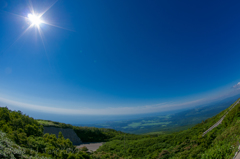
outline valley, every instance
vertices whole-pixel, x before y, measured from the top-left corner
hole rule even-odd
[[[240,64],[239,44],[240,30],[240,1],[202,1],[156,0],[150,1],[128,0],[70,0],[0,0],[0,28],[1,38],[0,47],[0,159],[240,159],[240,76],[239,72]]]
[[[91,126],[101,128],[108,128],[113,129],[124,132],[134,134],[149,134],[147,133],[154,134],[154,133],[161,134],[175,132],[187,129],[219,113],[230,106],[233,102],[237,100],[238,96],[235,96],[230,98],[225,99],[221,100],[223,101],[213,102],[209,104],[201,105],[181,112],[175,113],[169,113],[165,115],[153,116],[145,117],[137,119],[111,121],[100,124],[90,124],[85,126]]]
[[[58,158],[67,159],[71,158],[76,159],[80,158],[103,159],[107,158],[111,159],[120,158],[169,158],[173,159],[182,158],[232,158],[238,150],[240,138],[240,105],[238,102],[240,99],[233,103],[228,107],[213,117],[207,119],[187,129],[177,132],[168,133],[156,132],[151,132],[147,134],[139,135],[125,133],[111,129],[90,127],[80,127],[52,121],[42,120],[36,120],[26,115],[24,115],[19,111],[12,111],[5,107],[0,107],[0,153],[2,158],[7,158],[11,156],[18,158],[27,158],[31,157],[36,158]],[[79,138],[83,141],[83,145],[73,145],[71,140],[65,138],[63,133],[59,132],[58,137],[54,134],[43,133],[44,127],[54,127],[62,129],[74,131]],[[144,121],[138,122],[128,125],[135,128],[144,126],[144,123],[151,126],[154,120],[146,119]],[[184,112],[185,116],[192,116],[189,114],[199,114],[198,112],[191,110],[190,111]],[[169,115],[158,117],[158,118],[166,121],[172,118]],[[216,128],[211,128],[217,122],[222,121]],[[92,141],[93,142],[97,143],[92,145],[91,150],[84,146],[91,146]],[[201,135],[210,128],[212,129],[203,136]],[[202,109],[198,109],[207,112],[206,108]],[[172,123],[160,123],[167,125]]]

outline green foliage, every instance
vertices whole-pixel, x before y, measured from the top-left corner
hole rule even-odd
[[[228,108],[217,115],[198,124],[193,127],[183,131],[169,134],[157,135],[125,135],[115,136],[111,141],[104,144],[97,150],[96,154],[106,154],[113,153],[119,157],[126,158],[232,158],[238,147],[240,139],[240,103],[232,109]],[[209,132],[203,137],[202,136],[203,132],[205,131],[219,120],[227,111],[228,113],[223,121],[220,125]]]
[[[75,159],[85,159],[83,158],[101,159],[110,158],[108,159],[139,158],[153,159],[156,158],[177,158],[181,159],[186,158],[232,158],[238,147],[240,139],[240,103],[232,109],[230,107],[213,117],[186,130],[169,134],[160,134],[136,135],[123,133],[112,129],[97,128],[91,127],[78,127],[67,124],[49,121],[39,120],[37,121],[27,115],[23,115],[20,111],[10,111],[7,107],[3,108],[0,108],[0,150],[1,158],[29,158],[29,156],[37,158]],[[59,133],[57,138],[55,134],[43,134],[43,124],[54,125],[63,128],[72,128],[84,142],[106,142],[95,152],[89,155],[86,148],[81,150],[77,149],[70,140],[64,138],[61,132]],[[204,136],[202,137],[203,132],[209,128],[225,115],[228,112],[222,123]]]
[[[39,122],[38,123],[46,127],[52,127],[67,128],[72,128],[74,127],[70,124],[67,124],[53,121],[47,120],[43,120],[39,119],[35,121]]]
[[[4,154],[0,158],[20,158],[18,157],[29,158],[26,156],[30,156],[40,158],[39,156],[50,158],[57,158],[61,159],[74,158],[89,158],[90,156],[84,152],[82,152],[78,149],[75,148],[70,140],[64,138],[61,132],[59,132],[58,138],[53,134],[43,134],[43,126],[39,122],[28,116],[23,114],[19,111],[12,111],[5,107],[0,107],[0,135],[3,135],[0,138],[0,146],[1,154]],[[15,149],[11,147],[12,144],[15,148]],[[6,138],[9,137],[12,141]],[[6,133],[5,135],[2,131]]]
[[[161,134],[168,134],[170,133],[182,131],[192,127],[201,122],[216,115],[230,106],[236,99],[236,97],[232,97],[206,106],[202,105],[202,107],[195,108],[179,112],[177,112],[174,114],[170,114],[170,112],[167,116],[166,114],[158,116],[156,115],[149,117],[144,117],[136,119],[125,120],[115,121],[111,121],[100,124],[101,123],[92,125],[94,127],[100,127],[111,128],[120,131],[133,134],[148,134],[153,132],[157,133],[161,132]]]
[[[88,150],[89,149],[85,146],[79,149],[83,150],[81,151],[87,152]]]
[[[8,108],[4,107],[6,108],[2,108],[0,111],[0,120],[6,123],[6,122],[10,121],[10,114],[8,110]]]
[[[15,159],[13,158],[20,159],[26,159],[31,157],[33,159],[40,159],[40,158],[44,159],[45,157],[40,157],[36,151],[25,148],[23,148],[16,144],[7,137],[6,133],[2,133],[4,132],[0,131],[0,158],[10,158]]]
[[[48,120],[37,120],[38,123],[44,126],[51,127],[68,128],[72,128],[80,139],[84,142],[104,142],[108,141],[112,138],[120,134],[124,134],[120,131],[117,131],[113,129],[100,128],[92,127],[85,127],[71,126],[73,125],[57,122],[56,122]]]
[[[111,129],[100,128],[90,127],[78,127],[74,126],[73,129],[81,140],[84,142],[104,142],[108,141],[112,138],[121,134],[125,134],[121,132]]]

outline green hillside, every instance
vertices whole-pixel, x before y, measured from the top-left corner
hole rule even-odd
[[[36,120],[24,114],[20,111],[12,111],[5,107],[0,107],[0,158],[46,158],[71,159],[94,158],[100,158],[98,157],[91,157],[91,153],[87,153],[76,148],[69,139],[64,139],[63,135],[60,132],[57,138],[56,135],[43,134],[43,126],[51,126],[65,128],[72,128],[81,139],[84,142],[104,142],[108,141],[112,138],[126,133],[119,132],[112,129],[97,128],[91,127],[78,127],[67,124],[45,120]]]
[[[25,115],[20,111],[12,111],[5,107],[1,107],[0,110],[0,150],[1,154],[0,158],[9,158],[13,159],[15,158],[19,159],[26,158],[60,158],[64,159],[69,158],[90,158],[89,154],[86,153],[77,149],[76,148],[69,139],[64,139],[63,135],[59,132],[58,139],[55,135],[43,134],[43,126],[35,120],[29,116]]]
[[[71,126],[73,125],[57,122],[56,122],[48,120],[37,120],[37,122],[43,126],[51,127],[68,128],[72,128],[80,139],[84,142],[106,142],[110,139],[118,135],[125,134],[120,131],[117,131],[113,129],[99,128],[92,127],[88,127],[84,126],[85,127],[75,126]]]
[[[202,122],[202,121],[212,117],[218,114],[227,108],[239,98],[239,96],[235,96],[227,98],[221,100],[206,104],[200,105],[196,107],[187,110],[183,110],[179,112],[173,113],[174,112],[169,112],[161,115],[159,114],[150,115],[145,117],[140,117],[136,119],[123,120],[113,121],[108,121],[103,123],[95,124],[94,124],[90,126],[99,127],[109,128],[113,129],[128,133],[135,134],[152,134],[152,132],[154,132],[164,134],[185,130],[192,127],[197,124]]]
[[[202,133],[218,121],[229,109],[229,108],[223,111],[217,115],[189,129],[180,132],[162,135],[128,135],[120,137],[116,137],[99,148],[97,152],[100,154],[104,152],[110,152],[120,157],[127,158],[180,158],[229,158],[233,157],[236,151],[239,144],[240,134],[240,104],[237,104],[227,115],[221,124],[216,128],[215,128],[203,137],[202,138]]]
[[[239,145],[240,135],[240,104],[238,104],[232,109],[228,108],[217,115],[202,122],[186,130],[169,134],[160,134],[162,133],[143,135],[136,135],[124,133],[110,129],[87,127],[78,127],[67,124],[57,122],[42,120],[36,120],[26,115],[19,111],[12,111],[5,107],[0,107],[0,158],[39,158],[74,159],[90,158],[94,159],[117,158],[147,158],[151,159],[160,158],[225,158],[232,158]],[[69,139],[64,139],[63,135],[59,132],[58,139],[55,135],[43,134],[43,126],[52,126],[64,128],[72,128],[83,141],[87,142],[92,141],[94,142],[101,141],[107,142],[95,152],[91,153],[87,153],[84,151],[76,148]],[[222,123],[204,136],[203,138],[201,134],[218,121],[227,111],[228,113]]]

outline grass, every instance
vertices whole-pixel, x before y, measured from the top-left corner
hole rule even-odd
[[[19,158],[24,159],[30,158],[33,159],[49,159],[45,157],[40,157],[38,153],[35,151],[31,149],[24,148],[18,145],[10,139],[8,138],[6,133],[5,133],[0,130],[0,158],[6,158],[17,159],[15,158],[21,159]]]
[[[42,125],[47,126],[58,126],[58,125],[50,121],[42,120],[38,120],[36,121]]]
[[[137,123],[134,122],[130,124],[126,127],[130,127],[135,128],[141,126],[143,124],[140,122],[135,122]]]
[[[123,127],[124,129],[131,128],[137,128],[138,127],[143,128],[147,126],[150,126],[163,125],[165,126],[171,123],[171,121],[167,122],[160,122],[148,121],[144,121],[144,123],[140,122],[134,122],[130,124],[127,125],[129,126]]]
[[[159,132],[152,132],[144,134],[145,135],[162,135],[166,133],[162,131],[157,131]]]
[[[163,118],[168,119],[172,117],[170,115],[167,115],[163,116],[159,116],[157,117],[162,119]]]
[[[161,125],[165,125],[166,127],[166,125],[171,123],[171,121],[169,122],[164,122],[150,123],[146,123],[141,125],[144,126],[148,126]]]

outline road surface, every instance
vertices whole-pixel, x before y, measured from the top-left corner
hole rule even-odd
[[[88,148],[88,151],[96,151],[101,145],[102,147],[103,142],[96,142],[94,143],[82,143],[81,145],[77,146],[77,148],[81,148],[85,146]]]
[[[212,126],[206,131],[204,132],[202,136],[203,136],[213,129],[214,128],[218,126],[218,125],[222,123],[223,120],[230,110],[231,111],[240,101],[240,98],[229,110],[229,111],[227,111],[223,117],[216,123]],[[239,145],[239,150],[237,153],[236,151],[235,157],[234,155],[233,159],[240,159],[240,152],[239,154],[240,149],[240,147]]]
[[[238,153],[236,157],[233,159],[240,159],[240,153]]]
[[[214,128],[218,126],[218,125],[222,123],[223,120],[230,110],[231,111],[231,109],[232,109],[240,102],[240,98],[230,109],[228,112],[227,110],[227,113],[216,123],[207,130],[204,132],[202,136],[203,136],[213,129]],[[239,159],[240,159],[240,158],[239,157]]]

